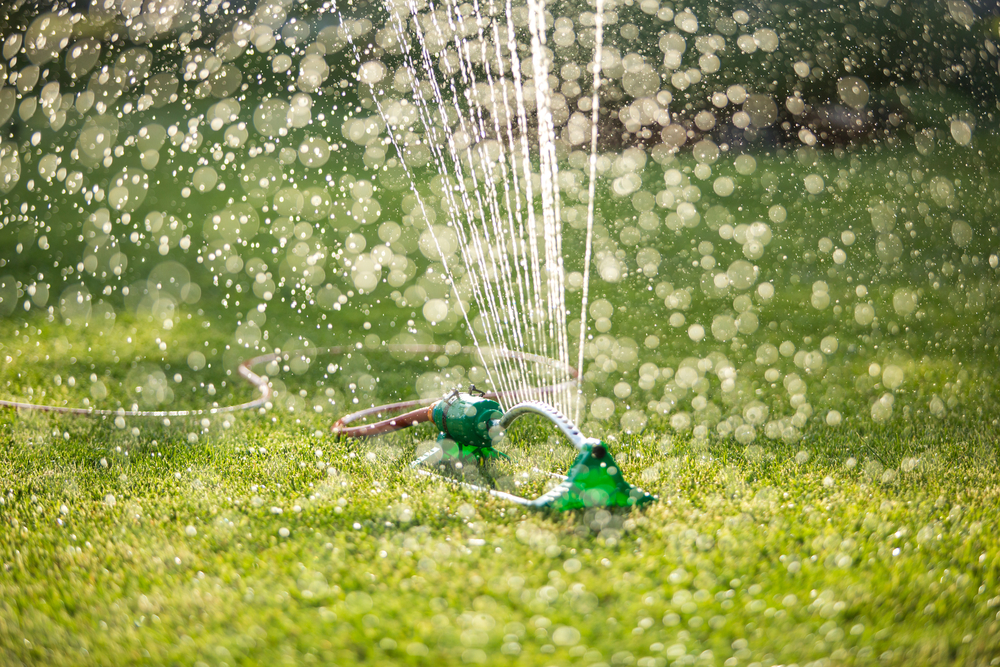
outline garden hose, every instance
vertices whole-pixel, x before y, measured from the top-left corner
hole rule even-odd
[[[366,437],[387,433],[432,420],[431,409],[440,399],[431,398],[411,400],[364,409],[341,418],[331,428],[334,435],[350,438]],[[519,401],[531,395],[549,395],[557,393],[575,385],[579,374],[573,366],[544,356],[516,351],[486,348],[490,354],[551,367],[565,376],[567,380],[549,385],[519,390],[481,393],[482,398],[498,401]],[[388,345],[389,350],[416,353],[443,353],[445,348],[435,345]],[[349,426],[354,422],[376,415],[395,415],[406,410],[410,411],[394,417],[388,417],[378,422],[356,426]],[[482,351],[474,347],[462,347],[462,353],[482,355]]]
[[[291,357],[291,353],[274,352],[249,359],[238,365],[238,374],[261,393],[256,399],[233,405],[208,408],[184,410],[155,410],[147,411],[139,410],[82,408],[78,407],[55,406],[0,399],[0,408],[46,412],[82,416],[108,417],[112,416],[158,418],[203,416],[230,413],[262,407],[273,397],[273,391],[267,377],[254,373],[252,368],[257,365]],[[327,350],[340,350],[340,348],[327,348]]]
[[[182,410],[101,409],[86,407],[53,406],[0,398],[0,408],[82,416],[161,418],[206,416],[231,413],[265,407],[274,395],[268,376],[254,373],[253,367],[277,361],[287,361],[297,354],[307,354],[313,356],[338,356],[357,351],[360,347],[352,345],[277,351],[245,360],[237,367],[238,375],[259,391],[259,396],[252,400],[232,405]],[[500,392],[489,394],[502,400],[514,400],[529,393],[544,394],[558,392],[576,383],[577,371],[571,366],[543,356],[507,350],[483,349],[467,346],[462,348],[462,353],[479,355],[490,354],[545,365],[564,373],[568,380],[544,387],[510,392]],[[433,403],[434,399],[402,402],[361,411],[337,422],[344,425],[379,412],[390,414],[420,405]],[[445,346],[429,344],[387,344],[378,349],[392,353],[427,354],[445,354]],[[334,427],[334,433],[351,437],[376,434],[396,430],[379,424],[372,424],[351,429]]]

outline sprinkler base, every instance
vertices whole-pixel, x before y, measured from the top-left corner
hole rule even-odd
[[[656,497],[627,482],[622,475],[619,467],[604,442],[586,443],[574,462],[563,482],[530,504],[535,507],[561,511],[599,507],[611,507],[628,508],[641,506],[654,501]]]

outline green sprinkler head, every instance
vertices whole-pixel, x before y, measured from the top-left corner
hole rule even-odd
[[[446,454],[452,457],[473,456],[479,460],[506,456],[494,448],[494,444],[503,435],[499,423],[503,414],[499,403],[480,394],[476,396],[474,387],[470,387],[469,393],[455,391],[431,406],[430,411],[431,419],[440,431],[438,440]]]

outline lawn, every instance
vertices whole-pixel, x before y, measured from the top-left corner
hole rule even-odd
[[[202,14],[166,16],[185,3],[117,3],[115,10],[37,17],[35,2],[0,12],[0,399],[128,412],[223,407],[255,397],[235,368],[253,354],[309,349],[263,367],[275,391],[267,410],[187,417],[71,417],[34,411],[0,412],[0,665],[494,664],[607,666],[1000,665],[1000,374],[1000,276],[995,23],[977,3],[872,3],[817,10],[817,3],[778,3],[748,11],[731,3],[607,2],[609,61],[603,91],[588,310],[582,308],[591,173],[588,141],[572,143],[569,124],[589,130],[587,63],[595,35],[593,13],[552,3],[560,25],[549,86],[558,91],[559,233],[536,234],[525,212],[545,195],[540,177],[531,202],[505,198],[543,169],[531,118],[508,131],[507,177],[485,168],[497,146],[488,130],[460,156],[469,135],[448,119],[450,150],[430,159],[451,106],[480,123],[511,116],[468,86],[487,58],[450,80],[452,46],[436,52],[429,75],[396,51],[384,4],[307,2],[207,3]],[[329,426],[352,410],[487,382],[476,361],[460,352],[477,330],[477,316],[496,324],[510,348],[549,354],[564,327],[570,361],[585,323],[580,429],[607,442],[626,478],[659,496],[640,511],[539,513],[410,469],[436,438],[430,425],[367,441],[336,439]],[[542,494],[574,456],[555,430],[526,417],[500,446],[511,458],[462,469],[465,479],[530,498]],[[486,256],[463,255],[457,231],[473,223]],[[399,354],[385,344],[445,344],[445,354]],[[440,76],[445,96],[431,99],[407,80]],[[523,130],[533,143],[527,166],[512,142]],[[323,357],[315,348],[354,345],[351,354]],[[531,43],[525,15],[517,13],[521,46]]]
[[[290,410],[200,420],[111,420],[9,412],[0,415],[0,493],[0,662],[7,664],[421,664],[658,665],[881,664],[995,664],[1000,645],[999,479],[995,420],[914,418],[906,425],[830,428],[812,423],[797,444],[763,441],[745,447],[730,439],[697,440],[676,435],[655,417],[641,434],[611,436],[608,441],[627,478],[659,494],[660,501],[639,512],[540,514],[410,472],[407,464],[434,433],[426,427],[370,441],[338,441],[327,435],[336,407]],[[532,466],[558,471],[570,461],[569,447],[539,425],[516,429],[503,447],[514,458],[475,472],[499,486],[530,495],[545,484]],[[30,382],[36,396],[79,404],[88,392],[45,370],[45,350],[5,332],[3,377],[9,392]],[[102,332],[37,321],[49,340],[90,348],[95,368],[130,331],[140,352],[151,346],[124,317]],[[196,318],[181,319],[160,362],[184,360],[183,343],[205,333]],[[178,384],[178,401],[192,405],[208,398],[197,373]],[[308,373],[284,378],[286,395],[314,384]],[[214,396],[222,405],[250,390],[241,387]],[[105,384],[119,387],[111,370]]]

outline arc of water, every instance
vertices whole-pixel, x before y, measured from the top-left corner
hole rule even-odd
[[[491,215],[486,215],[482,207],[482,199],[479,195],[478,184],[475,180],[475,173],[472,178],[476,193],[477,210],[478,214],[474,216],[468,216],[472,208],[469,204],[468,193],[461,171],[461,161],[455,151],[454,138],[449,134],[446,138],[457,184],[457,189],[461,194],[465,206],[466,216],[471,228],[477,219],[482,220],[488,217],[496,224],[497,220],[495,204],[495,191],[487,183],[488,197]],[[476,114],[467,121],[466,117],[458,100],[458,93],[452,80],[449,86],[451,90],[453,106],[460,123],[460,130],[468,135],[481,137],[486,136],[482,120],[482,111],[481,106],[473,97],[470,101]],[[422,48],[422,63],[428,75],[429,83],[435,92],[435,100],[442,115],[442,122],[446,122],[442,109],[443,105],[443,98],[433,73],[433,66],[426,48]],[[476,82],[472,73],[471,60],[468,49],[462,47],[461,39],[456,39],[456,50],[466,57],[459,59],[459,66],[463,79],[463,84],[475,86]],[[478,237],[475,237],[475,242],[472,246],[472,253],[463,255],[470,273],[475,274],[477,265],[481,267],[485,265],[482,246],[478,244]],[[546,313],[541,303],[542,284],[540,274],[537,270],[539,264],[536,252],[532,258],[531,266],[536,269],[534,294],[536,303],[535,313]],[[526,181],[530,185],[530,155],[526,143],[527,127],[522,98],[519,117],[522,133],[522,156],[529,160]],[[548,248],[549,265],[552,266],[552,258],[560,255],[557,245],[553,246],[551,242],[557,238],[550,224],[546,237],[550,242]],[[418,40],[422,45],[426,45],[426,39],[420,33],[421,29],[420,18],[411,2],[410,11],[414,18],[413,24]],[[438,23],[437,14],[432,11],[428,16],[428,27],[439,30],[438,37],[443,36],[443,31]],[[542,351],[548,353],[547,346],[547,338],[544,334],[544,321],[539,317],[534,317],[542,334],[537,338],[543,342]],[[464,249],[469,247],[468,240],[464,233],[460,220],[455,220],[456,234],[462,234],[461,240]],[[548,291],[556,300],[557,305],[561,300],[561,285],[555,288],[550,285]],[[426,122],[427,114],[422,113],[422,118],[429,133],[434,137],[438,134],[435,126]],[[548,311],[554,314],[561,314],[565,310],[559,305],[553,306],[550,302]],[[445,171],[443,155],[438,151],[437,160],[439,171]],[[426,107],[426,103],[417,87],[414,97]],[[456,36],[459,32],[459,28],[450,22],[449,27]],[[532,243],[536,242],[537,233],[532,234],[533,230],[529,230],[529,236]],[[519,68],[516,62],[512,68],[516,78],[519,73]],[[457,207],[453,202],[449,207],[449,212],[454,213]],[[467,150],[466,155],[470,162],[473,162],[471,151]],[[490,302],[491,312],[496,312],[495,302]],[[515,85],[515,96],[519,95],[521,91],[519,86]],[[478,131],[472,129],[469,125],[475,125],[478,118]],[[516,44],[510,48],[516,59]],[[454,201],[452,193],[447,191],[446,197]],[[451,22],[451,13],[443,12],[448,18]],[[533,207],[529,207],[529,216],[533,214]],[[405,41],[405,35],[399,34],[400,38]],[[560,329],[565,330],[564,324],[560,323]],[[498,337],[502,337],[502,332],[497,331]],[[532,198],[529,190],[528,195],[529,202]],[[411,66],[411,72],[416,70],[415,66]],[[568,361],[568,356],[564,351],[563,355]],[[506,304],[513,303],[507,298]],[[512,36],[512,26],[508,26]],[[487,295],[487,299],[492,299],[492,295]],[[431,143],[437,146],[437,141]],[[489,321],[483,323],[489,326]],[[555,319],[550,315],[549,320]],[[552,206],[548,206],[551,213]],[[488,232],[488,227],[483,230]],[[401,31],[397,26],[397,32]],[[495,95],[495,87],[492,94]],[[480,153],[481,158],[485,155]]]
[[[559,358],[568,358],[568,340],[566,334],[566,317],[563,261],[561,245],[561,205],[559,193],[557,157],[555,153],[555,129],[552,114],[548,74],[552,62],[543,49],[546,41],[544,5],[541,0],[528,0],[529,18],[529,28],[531,36],[533,72],[536,91],[536,111],[538,118],[538,139],[540,162],[543,221],[545,240],[549,317],[549,334],[555,340]],[[569,406],[568,397],[563,397],[565,406]]]
[[[475,89],[477,82],[468,43],[461,34],[461,28],[453,22],[453,16],[463,21],[460,10],[456,10],[447,14],[457,53],[459,54],[458,65],[465,85],[469,87],[467,92],[471,108],[467,124],[456,94],[454,98],[456,113],[459,117],[461,131],[481,139],[486,136],[482,106],[472,93]],[[496,227],[499,217],[495,185],[491,179],[484,179],[487,192],[486,200],[490,206],[490,215],[481,214],[477,217],[484,223],[482,230],[487,235],[490,228],[484,224],[488,217]],[[558,240],[558,234],[551,231],[552,226],[548,225],[547,242],[548,260],[551,265],[553,255],[561,258],[558,246],[553,247],[552,239]],[[473,190],[477,195],[477,204],[482,204],[477,176],[474,171],[470,177],[474,185]],[[553,319],[552,314],[559,311],[558,301],[554,304],[548,299],[550,331]],[[563,290],[549,288],[546,293],[559,299]],[[474,10],[479,19],[478,26],[481,26],[481,14],[475,5]],[[471,164],[471,149],[466,149]],[[545,180],[551,182],[552,177],[545,174]],[[436,21],[436,15],[431,15],[431,22]],[[500,300],[510,303],[509,297]],[[551,212],[552,204],[545,206]],[[452,88],[454,96],[454,81],[452,80]],[[488,71],[488,62],[484,66]],[[546,137],[542,136],[542,141],[546,141]],[[492,242],[488,247],[492,250]],[[541,93],[547,97],[547,93]]]
[[[547,342],[539,315],[542,310],[537,248],[535,244],[534,201],[527,138],[528,132],[520,72],[521,68],[515,42],[509,1],[507,7],[507,40],[501,40],[499,22],[493,21],[493,31],[497,60],[504,92],[502,96],[506,126],[507,144],[512,167],[510,175],[513,182],[514,202],[513,220],[509,222],[520,286],[527,283],[529,290],[528,301],[522,299],[523,310],[526,314],[527,329],[536,350],[547,351]],[[510,70],[517,111],[517,121],[520,140],[515,139],[513,118],[515,118],[506,89],[507,84],[503,68],[504,59],[501,46],[506,42],[511,58]],[[522,209],[521,185],[522,179],[524,183],[524,205]],[[517,156],[520,152],[523,159],[519,169]],[[505,188],[509,191],[509,186],[505,181]],[[526,232],[530,240],[525,242]]]
[[[474,93],[478,84],[474,69],[469,44],[454,21],[453,16],[462,20],[461,11],[455,4],[451,4],[447,13],[455,47],[459,55],[459,66],[466,88],[466,97],[470,105],[469,123],[467,125],[457,94],[453,98],[454,107],[458,115],[462,131],[474,137],[476,149],[484,175],[481,183],[476,173],[472,141],[467,145],[466,152],[477,202],[477,219],[481,221],[480,230],[484,236],[491,266],[495,268],[502,283],[494,296],[502,305],[507,326],[506,330],[514,349],[523,349],[524,341],[519,310],[513,299],[513,290],[509,282],[510,268],[500,222],[502,218],[499,208],[499,200],[492,167],[482,143],[487,136],[482,106]],[[477,33],[483,39],[482,18],[477,2],[473,7],[477,20]],[[521,359],[518,368],[522,382],[528,379],[528,367]],[[485,44],[483,45],[484,65],[491,90],[493,84],[489,63],[485,61]],[[485,281],[489,279],[484,262],[480,271]],[[472,236],[481,254],[478,237],[473,230]],[[482,197],[481,186],[486,189],[486,196]],[[494,235],[490,235],[491,226],[486,221],[491,221]],[[488,211],[484,210],[484,202]]]
[[[581,306],[578,359],[577,367],[582,375],[584,359],[589,301],[589,282],[590,278],[595,210],[596,176],[598,137],[599,103],[599,90],[601,83],[601,71],[603,44],[603,20],[604,0],[596,0],[594,57],[592,65],[593,73],[591,107],[591,149],[589,161],[588,207],[584,260],[584,271]],[[574,419],[579,422],[582,401],[578,401]],[[582,394],[582,382],[578,387],[578,393]]]
[[[523,349],[526,344],[525,329],[522,318],[526,305],[524,293],[523,275],[516,257],[516,245],[512,234],[510,248],[504,234],[504,217],[501,213],[496,183],[498,179],[503,185],[508,227],[513,233],[513,214],[510,197],[510,175],[507,168],[507,154],[500,140],[501,130],[498,114],[492,112],[493,130],[497,139],[500,179],[494,177],[495,172],[492,162],[481,143],[487,136],[482,106],[477,94],[469,95],[471,102],[475,104],[480,142],[478,152],[485,178],[483,182],[487,190],[486,200],[490,209],[488,219],[492,221],[493,239],[498,247],[498,252],[490,256],[498,270],[498,278],[503,281],[503,289],[508,315],[512,324],[511,331],[515,343]],[[478,36],[482,45],[481,56],[494,110],[497,105],[496,85],[490,64],[486,36],[483,29],[483,20],[479,4],[477,0],[473,4]],[[467,41],[456,39],[456,46],[465,50],[463,65],[472,60],[471,50]],[[515,252],[515,265],[519,267],[517,273],[517,293],[514,292],[510,255]],[[474,93],[478,85],[473,68],[467,67],[471,89]],[[529,378],[528,366],[522,360],[518,367],[522,378]],[[501,85],[507,87],[502,71],[502,57],[498,49]],[[532,386],[538,383],[529,381]],[[484,232],[490,230],[484,226]]]
[[[521,65],[517,50],[515,27],[513,21],[512,0],[506,0],[506,9],[508,48],[511,55],[511,72],[514,79],[514,90],[520,136],[521,169],[523,174],[526,202],[528,247],[530,259],[531,274],[534,286],[531,319],[535,327],[536,339],[541,342],[542,355],[549,356],[548,344],[542,315],[546,310],[542,302],[540,260],[537,242],[537,224],[535,216],[527,117],[521,77]]]
[[[437,127],[430,119],[429,105],[414,80],[413,91],[425,128],[432,139],[428,144],[434,154],[439,173],[445,177],[449,172],[443,152],[438,147],[442,142],[447,145],[457,190],[461,193],[464,205],[460,206],[455,200],[453,191],[447,189],[444,194],[449,203],[448,211],[451,216],[454,230],[460,239],[467,271],[475,275],[477,266],[485,266],[482,255],[476,256],[469,253],[470,246],[458,212],[464,211],[470,227],[474,227],[475,217],[471,216],[472,207],[468,205],[468,195],[453,137],[449,132],[444,132],[445,137],[439,137]],[[433,66],[426,48],[421,48],[422,63],[432,88],[442,124],[447,123],[444,99],[433,73]],[[482,312],[496,312],[496,306],[489,302],[490,294],[484,299],[478,283],[472,280],[471,285],[477,297],[477,302]],[[422,33],[416,8],[411,2],[410,11],[414,18],[413,24],[419,41],[423,46],[427,43]],[[502,331],[493,332],[493,324],[486,317],[482,321],[487,335],[491,340],[502,337]],[[504,372],[506,385],[514,386],[507,364],[501,359],[502,366],[500,370]],[[418,70],[407,52],[408,65],[412,73]],[[456,114],[464,120],[460,105],[455,105]],[[396,28],[402,41],[406,38],[397,22]],[[457,97],[457,91],[452,88],[453,100]],[[437,18],[432,16],[430,20],[432,27]]]
[[[523,349],[529,339],[537,352],[569,362],[561,234],[561,216],[554,126],[547,75],[552,63],[543,51],[545,42],[544,7],[539,0],[528,0],[538,131],[542,213],[541,224],[543,249],[538,247],[538,222],[535,216],[527,115],[511,9],[511,0],[507,0],[507,45],[510,52],[524,188],[527,231],[524,227],[518,169],[507,170],[508,151],[497,141],[500,152],[498,163],[507,209],[506,222],[502,214],[495,170],[483,142],[489,136],[481,99],[476,95],[479,85],[468,37],[477,32],[482,45],[482,61],[493,105],[493,130],[499,139],[502,133],[497,112],[497,91],[487,51],[483,17],[477,0],[472,7],[476,20],[474,28],[467,23],[463,8],[447,0],[441,12],[432,2],[423,17],[414,0],[407,0],[412,29],[420,47],[418,56],[437,110],[432,110],[421,85],[419,72],[401,13],[387,1],[386,6],[404,54],[416,110],[425,129],[425,139],[443,183],[444,208],[456,237],[472,294],[481,313],[482,331],[491,348]],[[461,300],[453,269],[449,266],[398,139],[371,83],[371,92],[408,177],[469,330],[476,339],[467,308]],[[462,93],[452,76],[441,89],[428,46],[428,36],[440,43],[454,42]],[[513,167],[518,152],[513,129],[498,22],[492,21],[507,129],[507,142]],[[522,359],[516,373],[508,357],[495,360],[500,385],[509,390],[522,383],[533,385]],[[448,117],[448,108],[455,112],[456,129],[469,141],[459,146]],[[557,399],[567,410],[572,403],[572,393],[567,387]],[[361,58],[348,30],[346,34],[359,63]],[[519,231],[508,246],[505,238],[505,231]],[[510,177],[515,181],[512,207]],[[488,289],[491,276],[498,289]],[[447,19],[447,31],[442,25],[439,16]],[[468,164],[470,172],[467,177],[462,163]],[[509,266],[512,252],[516,271]],[[476,172],[477,158],[483,178]],[[442,58],[442,70],[447,69],[447,61]],[[515,274],[517,288],[511,283]]]
[[[437,238],[433,233],[432,225],[428,216],[426,205],[416,186],[416,182],[411,171],[404,158],[405,154],[380,103],[373,84],[368,84],[381,118],[386,124],[387,134],[397,153],[411,186],[412,190],[427,224],[446,273],[453,296],[459,305],[468,330],[475,346],[480,352],[480,357],[490,383],[509,391],[514,389],[513,384],[503,377],[499,365],[497,369],[498,377],[494,379],[490,364],[482,353],[482,349],[467,311],[461,299],[453,273]],[[357,62],[361,63],[361,55],[353,39],[349,30],[344,30]],[[335,3],[331,6],[344,26],[344,18]],[[494,346],[487,331],[487,338],[491,348]],[[419,94],[418,82],[413,80],[414,87]],[[390,16],[395,16],[390,7],[389,9]],[[425,126],[430,128],[431,124],[425,122]],[[401,41],[403,33],[399,32]],[[416,72],[414,67],[410,72]],[[418,109],[422,114],[423,110]]]
[[[516,250],[515,264],[518,268],[519,291],[527,282],[532,303],[526,306],[525,300],[521,298],[520,305],[527,321],[535,325],[534,330],[529,326],[526,331],[532,332],[531,337],[535,349],[544,354],[549,354],[547,340],[544,334],[544,324],[539,314],[545,312],[539,267],[534,220],[534,197],[531,185],[530,152],[527,142],[528,129],[527,116],[523,103],[522,87],[520,79],[520,65],[517,59],[517,50],[513,35],[513,25],[508,25],[508,49],[511,53],[512,61],[511,71],[514,76],[514,91],[519,103],[518,129],[523,141],[522,159],[524,172],[526,209],[528,213],[528,230],[530,253],[525,252],[524,233],[518,172],[516,168],[511,171],[514,182],[514,214],[518,227],[516,239],[521,243],[514,242],[512,247]],[[507,132],[511,157],[517,153],[513,139],[513,125],[510,121],[509,103],[507,96],[503,95],[507,119]],[[502,73],[503,56],[500,50],[499,32],[494,21],[494,34],[497,39],[497,61]],[[487,61],[486,66],[491,88],[491,96],[496,99],[496,88],[491,78]],[[510,186],[505,179],[504,183],[508,204],[508,215],[510,215],[509,196]],[[503,237],[502,228],[497,227],[497,236]],[[531,274],[526,271],[529,265],[533,270]],[[513,219],[508,223],[513,231]],[[506,90],[506,79],[501,79]],[[521,276],[531,276],[525,281]]]
[[[504,339],[503,330],[495,316],[498,312],[493,291],[482,288],[487,281],[484,269],[487,264],[477,237],[474,244],[470,244],[460,215],[464,212],[469,229],[475,229],[476,210],[471,207],[453,132],[443,131],[444,137],[438,137],[437,126],[424,116],[425,130],[437,140],[431,142],[432,151],[435,155],[439,173],[448,181],[449,170],[453,175],[462,200],[460,205],[455,199],[453,189],[445,187],[444,191],[453,230],[458,238],[461,252],[467,272],[475,276],[482,274],[483,280],[472,280],[470,284],[481,312],[494,314],[493,322],[484,316],[480,320],[488,338],[495,347],[504,347],[494,342]],[[442,126],[446,127],[448,123],[446,104],[434,74],[429,52],[422,46],[421,52],[423,65],[433,90]],[[464,122],[465,118],[458,100],[458,94],[453,80],[448,83],[452,93],[452,104],[464,132],[469,135]],[[509,360],[501,359],[499,372],[503,375],[505,384],[512,389],[517,384],[512,377]],[[419,17],[416,6],[411,1],[409,5],[420,45],[426,45],[419,22]],[[442,140],[447,145],[452,169],[448,169],[443,153],[438,147]],[[430,19],[433,27],[439,31],[439,36],[444,36],[431,5]],[[413,90],[424,108],[428,106],[418,86]],[[479,199],[478,216],[482,219],[482,207]]]
[[[531,286],[527,263],[527,250],[524,240],[524,224],[520,183],[515,157],[517,150],[511,120],[513,116],[509,99],[506,93],[508,84],[503,66],[504,61],[501,46],[499,23],[493,20],[493,38],[498,67],[498,76],[500,81],[506,126],[507,150],[499,140],[502,135],[498,114],[494,112],[494,123],[501,154],[500,162],[507,214],[508,231],[511,241],[511,251],[514,256],[519,300],[522,313],[528,313],[530,305],[525,294],[525,285]],[[487,76],[490,82],[491,100],[495,110],[497,106],[496,89],[492,79],[489,61],[485,58]],[[537,330],[522,324],[525,328],[524,337],[530,335],[533,349],[540,349]],[[497,219],[497,236],[503,240],[504,232]],[[511,168],[508,175],[507,162],[510,158]],[[513,189],[513,206],[511,200],[511,189]],[[496,7],[491,0],[490,8]]]
[[[477,19],[478,36],[484,45],[482,55],[494,109],[496,108],[496,87],[485,46],[486,37],[482,29],[482,15],[477,1],[472,5]],[[496,237],[501,240],[504,236],[497,203],[498,199],[494,179],[488,177],[485,181],[488,193],[487,201],[491,203],[492,220]],[[463,47],[465,59],[460,59],[460,63],[470,80],[471,86],[477,86],[474,69],[471,65],[472,60],[468,45],[468,41],[456,39],[456,46],[462,53]],[[501,156],[500,164],[503,174],[503,181],[505,185],[505,199],[508,203],[508,224],[513,225],[510,208],[509,185],[507,181],[506,162],[506,153],[500,144]],[[562,299],[563,292],[562,285],[558,284],[554,289],[550,288],[545,291],[547,295],[551,294],[557,299],[555,303],[549,303],[549,309],[558,315],[561,311],[564,303]],[[560,238],[557,228],[554,234],[550,232],[547,239],[549,243],[547,249],[550,263],[553,255],[561,259],[561,247],[558,243]],[[506,82],[502,71],[503,57],[501,51],[498,24],[493,21],[495,43],[497,50],[497,61],[501,69],[501,79],[506,89]],[[481,138],[486,136],[484,124],[482,117],[483,113],[482,106],[474,95],[473,98]],[[508,136],[512,154],[516,150],[512,136],[512,124],[507,122]],[[494,130],[497,136],[501,136],[498,116],[494,113]],[[511,118],[509,103],[504,95],[504,102],[507,119]],[[556,176],[551,170],[544,177],[547,182],[551,183]],[[563,324],[561,315],[554,318],[550,316],[549,321],[555,320],[556,324]],[[555,202],[556,209],[555,218],[559,220],[558,209],[558,198]],[[516,187],[517,170],[513,172]],[[493,168],[486,162],[490,174]],[[519,188],[516,193],[518,197],[517,205],[519,206]],[[504,265],[509,272],[509,265],[505,261]],[[524,307],[523,293],[520,303]],[[510,291],[509,282],[504,285]],[[551,148],[551,140],[546,147]],[[565,401],[566,396],[562,396],[561,400]],[[516,48],[512,50],[516,57]],[[556,245],[551,243],[554,237]],[[524,284],[519,282],[519,289]],[[543,135],[542,142],[547,141]],[[519,271],[518,278],[522,277]]]
[[[533,9],[532,37],[537,107],[539,118],[539,148],[543,203],[543,227],[544,253],[546,265],[545,308],[546,318],[542,318],[542,283],[540,273],[535,273],[536,321],[539,327],[539,338],[543,343],[543,350],[548,353],[547,345],[550,338],[554,340],[559,356],[568,361],[568,340],[565,323],[566,312],[564,294],[558,187],[558,169],[554,149],[554,125],[551,112],[550,95],[546,73],[550,66],[548,58],[542,56],[544,37],[544,17],[539,3]],[[467,43],[459,36],[460,30],[452,21],[452,15],[449,11],[449,27],[455,37],[456,52],[465,57],[457,60],[465,84],[475,87],[476,83]],[[532,199],[530,188],[530,151],[526,150],[527,124],[522,99],[518,99],[522,141],[522,155],[527,158],[528,167],[525,181],[529,188],[528,199]],[[513,28],[508,11],[508,33],[515,83],[520,84],[516,45],[513,41]],[[533,227],[533,206],[529,211],[529,240],[532,245],[532,268],[539,267],[536,241],[537,233]],[[476,112],[476,117],[470,119],[471,124],[478,120],[478,137],[485,137],[481,106],[473,96],[470,100]],[[456,101],[456,112],[459,116],[463,132],[470,133],[460,106]],[[486,185],[492,196],[487,199],[496,202],[495,190]],[[521,92],[522,85],[515,85],[515,95]],[[568,392],[560,401],[569,404]],[[436,15],[432,13],[429,20],[436,24]],[[548,324],[548,336],[545,335],[544,323]],[[481,14],[476,5],[475,10],[481,21]],[[495,213],[497,208],[491,206],[491,213]],[[453,80],[451,89],[455,95]],[[502,54],[498,59],[502,64]]]

